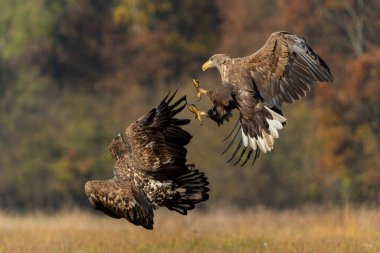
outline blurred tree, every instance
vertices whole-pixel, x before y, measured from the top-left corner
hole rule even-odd
[[[320,85],[314,89],[305,100],[284,108],[289,122],[281,133],[275,148],[270,154],[262,155],[254,167],[233,168],[218,155],[224,144],[219,141],[229,131],[230,125],[219,128],[207,120],[202,128],[193,123],[188,129],[194,135],[189,152],[190,160],[207,172],[211,182],[211,202],[225,202],[245,207],[258,204],[280,207],[296,206],[308,202],[328,202],[339,203],[347,201],[378,203],[380,193],[379,146],[380,102],[378,97],[380,73],[379,2],[374,0],[292,0],[183,1],[85,0],[72,1],[44,0],[18,1],[0,0],[0,107],[0,207],[17,209],[58,208],[67,204],[87,204],[83,191],[83,182],[90,178],[109,177],[112,172],[107,146],[113,137],[152,106],[156,104],[168,89],[181,80],[181,93],[187,93],[191,102],[194,90],[190,83],[191,76],[201,76],[201,81],[211,86],[221,84],[216,74],[200,75],[199,67],[212,53],[225,52],[233,56],[247,55],[257,50],[273,31],[288,30],[304,36],[312,47],[327,61],[335,78],[335,87]]]
[[[380,7],[379,1],[359,0],[345,0],[341,1],[333,0],[324,1],[325,7],[322,12],[327,16],[328,20],[344,31],[356,55],[358,56],[364,53],[373,43],[378,44],[378,41],[375,34],[379,25],[372,20],[380,18],[378,10]]]
[[[119,68],[123,70],[122,75],[128,78],[134,78],[134,81],[144,84],[152,89],[152,83],[161,84],[171,82],[177,82],[181,75],[196,72],[199,67],[193,62],[199,62],[207,53],[218,45],[220,19],[214,1],[171,1],[167,0],[155,1],[141,1],[121,0],[115,7],[113,11],[113,19],[116,24],[125,31],[124,40],[128,42],[128,47],[121,41],[114,45],[119,54]]]
[[[51,35],[52,27],[56,13],[55,10],[46,8],[45,2],[36,0],[27,2],[23,1],[1,0],[0,17],[0,38],[1,58],[9,60],[19,59],[21,61],[29,58],[34,53],[41,53],[41,48],[45,47]]]
[[[377,59],[377,51],[380,45],[379,36],[375,34],[379,24],[373,20],[378,20],[380,5],[377,1],[354,0],[336,1],[309,1],[311,8],[305,9],[301,3],[293,2],[289,5],[292,15],[284,11],[284,15],[289,17],[287,22],[293,22],[309,12],[309,20],[313,22],[298,22],[299,33],[308,34],[313,41],[323,40],[325,50],[331,52],[327,57],[334,59],[331,66],[337,83],[341,83],[335,90],[323,87],[317,89],[316,110],[314,110],[318,119],[317,137],[321,143],[321,156],[318,163],[320,182],[324,189],[324,199],[330,201],[359,201],[371,197],[372,201],[378,201],[378,186],[365,183],[363,175],[369,171],[378,170],[379,166],[373,163],[369,166],[363,166],[364,161],[377,161],[374,157],[368,156],[365,146],[370,144],[372,153],[380,153],[378,145],[365,143],[378,143],[379,138],[376,130],[378,109],[379,103],[363,94],[366,90],[377,91],[372,82],[378,79],[376,72],[380,65]],[[322,37],[320,32],[315,32],[317,27],[324,26]]]
[[[63,1],[59,6],[60,11],[53,23],[54,25],[52,33],[52,44],[47,63],[44,67],[44,73],[52,76],[60,87],[68,87],[78,89],[94,90],[96,86],[109,72],[113,66],[112,56],[108,54],[106,49],[105,34],[109,33],[113,28],[111,17],[111,11],[113,7],[113,1],[97,0],[81,0],[77,1]],[[57,5],[57,1],[50,1],[52,5]],[[54,7],[48,6],[49,9]]]

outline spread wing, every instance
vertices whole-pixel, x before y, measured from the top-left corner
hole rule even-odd
[[[171,104],[176,92],[168,99],[169,94],[165,97],[161,103],[128,127],[126,131],[134,157],[143,168],[144,170],[152,172],[162,172],[167,173],[177,167],[187,170],[185,164],[187,151],[185,147],[190,141],[192,136],[180,127],[187,124],[191,121],[187,119],[178,119],[174,116],[182,111],[186,105],[186,97],[184,96],[176,102]]]
[[[97,210],[100,210],[109,216],[118,219],[125,218],[136,225],[140,225],[147,229],[153,229],[153,205],[141,189],[137,188],[134,184],[118,181],[114,179],[104,181],[88,181],[85,186],[85,191],[88,198],[93,207]]]
[[[280,109],[282,102],[291,103],[305,96],[312,86],[316,81],[331,82],[333,78],[327,65],[308,45],[304,39],[287,32],[277,32],[272,34],[262,48],[255,53],[243,59],[248,66],[250,74],[256,85],[262,98],[271,106],[275,106]]]

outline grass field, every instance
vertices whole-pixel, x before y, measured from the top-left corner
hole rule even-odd
[[[192,212],[187,216],[183,216],[167,211],[158,212],[155,219],[155,230],[147,231],[140,227],[136,227],[124,220],[117,220],[80,211],[64,212],[55,215],[31,214],[24,216],[17,216],[0,213],[0,253],[15,252],[25,253],[33,252],[140,252],[290,252],[380,252],[380,209],[358,208],[352,210],[332,208],[309,207],[290,211],[276,211],[260,208],[253,209],[245,212],[224,209],[214,210],[207,213]]]

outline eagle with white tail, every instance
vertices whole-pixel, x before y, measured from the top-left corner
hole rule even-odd
[[[212,108],[206,112],[198,111],[193,104],[187,106],[201,122],[201,116],[207,116],[220,125],[231,117],[231,110],[236,109],[240,110],[240,118],[227,138],[233,137],[231,141],[223,152],[224,153],[231,147],[240,132],[241,138],[229,161],[234,161],[234,165],[238,164],[245,155],[242,165],[246,163],[254,151],[256,160],[260,152],[266,153],[273,149],[275,139],[279,138],[279,132],[283,127],[286,121],[281,110],[282,103],[290,104],[304,97],[316,82],[332,82],[333,78],[327,65],[309,46],[303,38],[288,32],[274,32],[269,38],[262,48],[253,54],[245,57],[237,58],[231,58],[224,54],[216,54],[210,57],[208,61],[203,64],[202,71],[212,68],[217,68],[220,73],[223,86],[215,91],[202,89],[196,80],[193,80],[197,91],[198,98],[203,94],[207,94],[213,104]],[[241,153],[237,155],[241,148]]]
[[[209,184],[205,174],[194,168],[194,165],[188,164],[186,159],[187,151],[185,147],[192,137],[189,133],[182,129],[181,126],[188,124],[191,120],[174,118],[177,114],[183,110],[186,105],[186,96],[171,104],[175,93],[169,98],[169,93],[159,105],[130,125],[126,130],[126,135],[130,144],[125,143],[120,133],[114,138],[109,147],[114,163],[114,179],[88,181],[85,185],[85,192],[92,206],[110,216],[117,219],[124,218],[136,225],[140,225],[147,229],[153,229],[153,210],[163,206],[186,216],[188,210],[193,209],[197,203],[207,200],[209,188],[205,187]]]

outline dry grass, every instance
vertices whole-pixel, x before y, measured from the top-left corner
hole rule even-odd
[[[116,220],[103,216],[99,216],[79,211],[65,212],[55,215],[32,214],[25,216],[14,216],[0,213],[0,252],[41,252],[180,252],[380,252],[380,210],[360,208],[350,211],[339,209],[313,208],[309,207],[292,211],[273,211],[259,208],[244,212],[223,209],[215,210],[206,214],[194,212],[185,217],[165,211],[157,212],[155,230],[147,231],[140,227],[136,227],[123,220]]]

